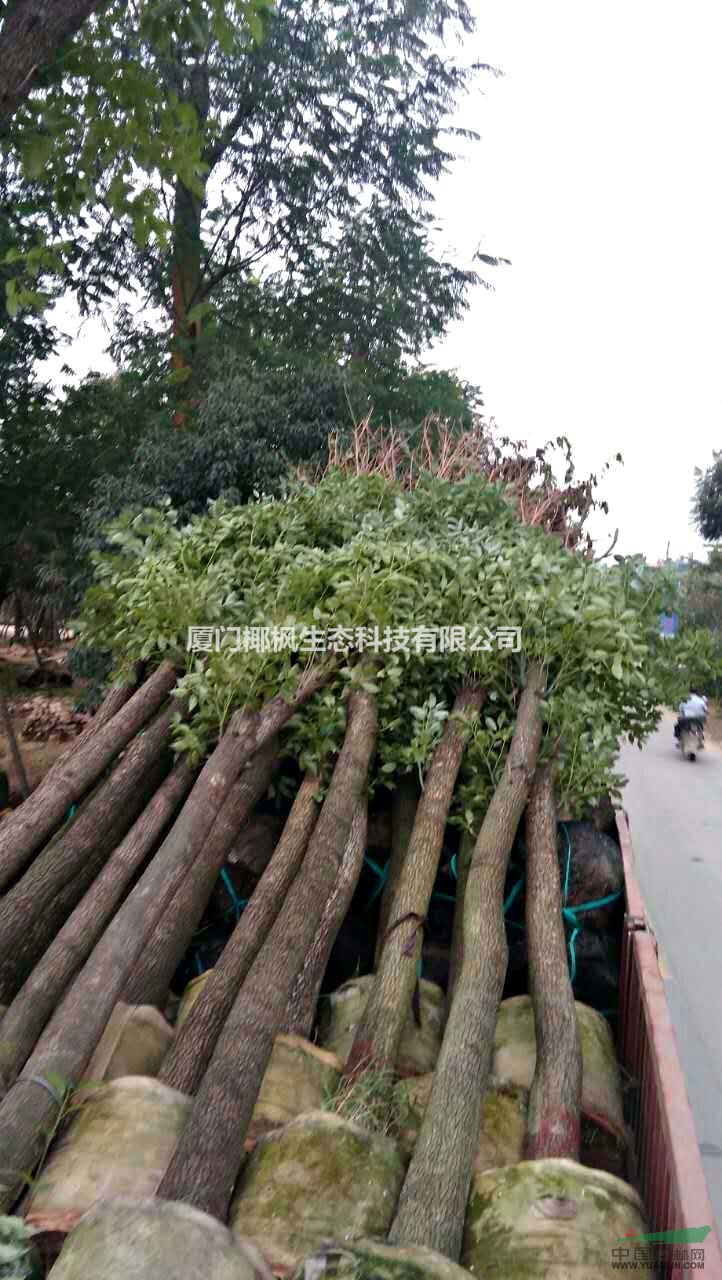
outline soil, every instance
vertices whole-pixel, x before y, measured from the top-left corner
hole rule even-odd
[[[32,647],[21,644],[0,644],[0,688],[7,698],[13,724],[31,789],[37,786],[53,764],[66,750],[75,733],[83,729],[81,717],[71,719],[69,714],[88,681],[80,680],[69,686],[45,684],[29,691],[18,685],[17,675],[37,666]],[[17,786],[7,738],[0,730],[0,772],[8,775],[12,800],[17,802]],[[41,648],[42,659],[52,662],[66,659],[72,645],[65,643],[52,648]],[[0,799],[0,820],[5,812]],[[32,737],[24,738],[26,725]],[[0,787],[0,798],[4,789]]]

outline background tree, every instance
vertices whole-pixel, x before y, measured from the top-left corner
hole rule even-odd
[[[441,133],[470,72],[440,51],[440,38],[471,29],[472,21],[464,0],[397,0],[381,14],[360,0],[338,4],[283,0],[266,13],[257,44],[249,44],[246,4],[186,0],[172,24],[158,0],[138,11],[118,2],[86,26],[68,50],[46,91],[25,107],[10,139],[30,178],[42,174],[65,221],[64,259],[73,269],[84,306],[104,297],[130,274],[171,319],[177,376],[188,377],[211,305],[228,279],[251,285],[254,273],[272,274],[283,304],[294,298],[298,317],[327,346],[331,328],[336,350],[352,354],[417,352],[461,309],[474,273],[437,259],[430,244],[430,185],[452,159]]]
[[[692,509],[694,522],[702,537],[706,540],[712,542],[719,540],[722,536],[722,452],[714,452],[714,462],[704,470],[695,468],[696,483]]]

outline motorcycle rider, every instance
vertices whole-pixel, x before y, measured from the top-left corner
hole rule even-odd
[[[708,709],[708,701],[698,688],[693,686],[687,698],[680,704],[678,718],[674,730],[674,737],[679,741],[680,728],[682,721],[691,721],[699,724],[703,731]]]

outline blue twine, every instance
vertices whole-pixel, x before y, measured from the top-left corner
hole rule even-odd
[[[239,898],[234,887],[226,868],[224,867],[220,873],[220,877],[229,896],[231,903],[236,914],[236,920],[240,919],[241,912],[248,904],[249,899],[243,899]]]
[[[364,861],[378,877],[378,882],[367,904],[367,908],[371,908],[370,907],[382,891],[387,881],[390,864],[390,861],[382,868],[372,859],[366,856]]]
[[[73,818],[77,811],[77,804],[72,804],[68,812],[67,819],[70,820]]]
[[[453,903],[457,902],[455,896],[439,892],[434,892],[431,896],[435,899],[449,902]]]
[[[582,927],[577,918],[579,914],[609,905],[619,898],[622,893],[621,889],[602,898],[570,908],[566,905],[567,901],[571,866],[571,842],[566,823],[561,823],[567,841],[567,853],[564,886],[564,903],[562,911],[565,922],[571,925],[572,929],[569,941],[570,969],[571,982],[574,983],[576,976],[576,953],[574,943]]]
[[[454,879],[458,881],[457,868],[457,856],[458,855],[454,854],[450,862],[450,867],[451,873]]]
[[[524,875],[522,874],[510,892],[503,906],[503,914],[506,916],[519,893],[524,883]]]

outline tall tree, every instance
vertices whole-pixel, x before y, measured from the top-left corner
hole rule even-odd
[[[303,324],[346,355],[417,352],[460,310],[474,274],[435,257],[430,238],[431,185],[452,159],[442,135],[452,133],[447,119],[471,72],[441,50],[439,42],[453,31],[469,33],[473,22],[464,0],[393,0],[382,9],[364,0],[280,0],[273,10],[256,0],[265,15],[256,43],[250,43],[243,0],[183,0],[170,26],[158,0],[138,11],[118,1],[79,34],[47,94],[29,106],[13,140],[30,173],[45,173],[73,232],[72,259],[85,299],[101,298],[110,280],[128,282],[131,258],[136,278],[172,319],[177,379],[189,378],[210,307],[230,278],[251,289],[258,273],[272,276],[283,304],[292,299]]]

